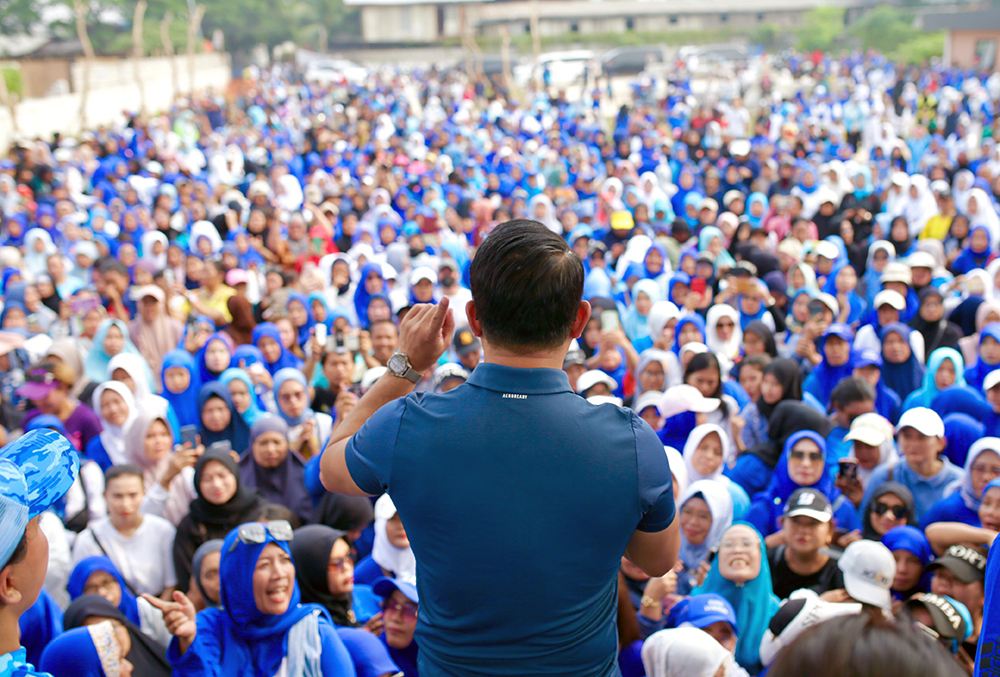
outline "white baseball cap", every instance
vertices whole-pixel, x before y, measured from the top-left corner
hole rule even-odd
[[[987,391],[991,389],[1000,383],[1000,369],[989,372],[984,380],[983,391]]]
[[[905,264],[896,262],[887,263],[880,277],[880,282],[884,284],[888,282],[900,282],[908,285],[912,284],[912,274],[909,266]]]
[[[910,267],[911,269],[917,267],[923,267],[931,269],[935,268],[935,262],[934,258],[930,253],[923,251],[916,251],[908,257],[906,262]]]
[[[436,284],[438,280],[437,274],[430,268],[426,266],[419,266],[411,270],[409,282],[412,287],[422,280],[427,280],[434,284]]]
[[[623,405],[623,400],[620,398],[612,396],[595,396],[587,398],[588,402],[595,405],[606,404],[613,404],[620,407]]]
[[[577,387],[576,392],[582,394],[594,386],[600,383],[604,383],[612,391],[616,390],[618,386],[617,382],[611,377],[602,371],[598,370],[589,370],[581,375],[577,380]]]
[[[815,625],[839,616],[860,614],[863,606],[857,603],[832,603],[821,600],[815,592],[809,589],[800,589],[793,592],[772,618],[762,640],[760,654],[762,664],[768,666],[774,661],[781,649],[787,646],[807,629]]]
[[[844,437],[844,441],[859,441],[870,446],[876,447],[893,438],[894,431],[891,422],[877,413],[867,413],[859,416],[852,422],[849,433]]]
[[[721,401],[719,398],[707,398],[694,386],[683,384],[674,386],[665,391],[659,403],[659,410],[661,415],[667,418],[686,412],[709,413],[718,409]]]
[[[822,292],[817,294],[815,298],[823,303],[830,309],[835,319],[840,313],[840,308],[839,303],[835,297],[828,293]]]
[[[906,306],[906,302],[903,296],[895,290],[885,289],[876,294],[874,300],[874,305],[876,309],[887,304],[901,312],[905,310]]]
[[[891,551],[879,541],[861,540],[849,544],[837,563],[843,574],[846,591],[854,600],[880,607],[888,612],[891,608],[891,597],[890,590],[896,571],[896,563]]]
[[[922,434],[929,437],[944,437],[945,433],[944,423],[938,413],[926,407],[916,407],[905,412],[901,417],[895,429],[897,434],[907,427],[913,428]]]
[[[839,257],[840,251],[834,243],[826,240],[821,240],[816,245],[813,251],[816,255],[832,260],[837,260]]]
[[[659,404],[663,396],[663,393],[659,391],[645,391],[636,399],[632,407],[632,408],[636,413],[641,414],[644,409],[651,407],[659,407]]]

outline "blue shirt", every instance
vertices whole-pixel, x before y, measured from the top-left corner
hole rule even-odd
[[[964,474],[963,469],[953,465],[946,457],[940,456],[943,465],[940,471],[930,478],[923,477],[911,469],[904,460],[892,467],[892,481],[905,485],[911,492],[914,499],[915,512],[914,519],[919,523],[923,523],[924,514],[938,501],[954,492],[959,490]],[[874,490],[889,480],[889,468],[881,467],[875,469],[869,479],[861,507],[861,514],[863,514]]]
[[[417,583],[421,601],[417,630],[421,677],[528,675],[599,677],[618,675],[616,609],[619,560],[635,530],[659,533],[675,519],[670,472],[663,446],[652,429],[633,412],[610,404],[594,405],[573,393],[563,370],[521,369],[483,363],[475,369],[466,384],[444,394],[415,393],[385,405],[347,442],[346,464],[356,485],[370,495],[389,491],[406,529],[417,563]]]

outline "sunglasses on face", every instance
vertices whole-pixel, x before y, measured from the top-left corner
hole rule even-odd
[[[231,547],[230,552],[234,551],[237,542],[249,545],[254,545],[264,543],[269,533],[276,541],[291,541],[293,537],[293,529],[287,520],[272,520],[265,524],[256,522],[240,525],[238,532],[238,537]]]
[[[381,608],[384,614],[394,613],[398,613],[408,620],[416,619],[419,606],[410,602],[400,603],[394,600],[388,599],[381,604]]]
[[[353,566],[353,560],[349,557],[343,557],[335,559],[329,562],[328,567],[329,570],[342,570],[348,568],[349,566]]]
[[[815,462],[822,463],[824,460],[824,455],[819,452],[807,452],[793,449],[790,453],[790,457],[792,460],[803,461],[807,460],[811,462]]]
[[[876,514],[881,516],[890,511],[896,519],[902,519],[906,517],[908,513],[908,509],[904,506],[890,506],[880,502],[876,502],[871,510]]]

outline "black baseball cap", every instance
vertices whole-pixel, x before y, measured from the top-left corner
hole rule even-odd
[[[966,584],[985,580],[986,557],[976,550],[962,545],[953,545],[940,557],[935,560],[927,567],[928,571],[942,567],[946,569],[962,582]]]
[[[929,593],[917,593],[906,600],[905,605],[909,610],[915,607],[923,607],[929,612],[934,624],[932,629],[939,634],[941,638],[963,641],[967,635],[967,629],[961,614],[947,598]]]
[[[481,342],[473,333],[470,328],[462,328],[455,332],[453,340],[453,344],[459,356],[465,356],[474,352],[479,352],[481,348]]]
[[[786,503],[784,516],[788,518],[799,516],[807,516],[821,522],[829,522],[833,516],[832,506],[824,494],[816,489],[808,488],[800,488],[791,495]]]

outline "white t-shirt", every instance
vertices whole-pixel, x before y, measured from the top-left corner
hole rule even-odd
[[[177,585],[172,552],[176,529],[165,519],[152,515],[144,515],[142,523],[130,538],[123,537],[112,525],[107,516],[94,521],[76,538],[73,548],[73,560],[74,566],[85,557],[107,555],[137,594],[147,593],[158,596],[164,589]]]

